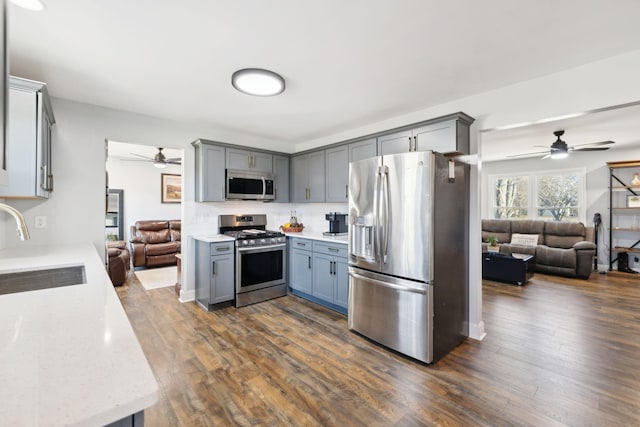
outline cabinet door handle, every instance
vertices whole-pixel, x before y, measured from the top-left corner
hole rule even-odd
[[[226,246],[228,247],[216,247],[216,251],[220,252],[223,251],[229,251],[230,249],[230,247]]]
[[[212,276],[215,276],[216,272],[215,270],[216,270],[215,268],[216,262],[214,261],[212,261]]]
[[[414,141],[414,148],[413,150],[414,152],[417,151],[417,136],[415,136],[413,137]]]
[[[297,242],[296,244],[297,246],[301,246],[305,247],[308,245],[305,243]]]
[[[47,190],[47,167],[46,165],[42,165],[41,168],[41,181],[40,186],[43,190]]]
[[[348,185],[345,185],[345,198],[349,199],[348,198]]]
[[[328,250],[332,252],[339,252],[339,249],[337,248],[329,247]]]
[[[412,150],[412,138],[410,137],[408,137],[409,141],[409,152],[413,151]]]
[[[309,255],[308,260],[308,267],[309,269],[313,268],[311,266],[311,258]]]

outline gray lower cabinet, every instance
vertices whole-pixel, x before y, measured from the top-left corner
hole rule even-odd
[[[290,201],[289,186],[290,175],[289,158],[288,156],[279,156],[273,155],[273,170],[275,177],[275,197],[274,202],[287,203]]]
[[[201,140],[197,140],[192,143],[195,149],[196,171],[195,188],[196,192],[195,199],[196,202],[213,202],[225,200],[225,147],[220,146],[208,143]]]
[[[377,155],[377,138],[372,138],[365,140],[351,143],[348,145],[349,153],[349,157],[348,161],[352,162],[374,157],[378,156]]]
[[[311,242],[307,242],[309,250],[295,248],[295,244],[290,246],[290,260],[289,265],[290,273],[289,277],[290,287],[294,290],[300,291],[308,294],[312,294],[312,261]]]
[[[346,145],[325,150],[325,160],[326,164],[325,171],[325,198],[326,202],[348,202],[348,183],[349,161],[349,147]]]
[[[297,238],[290,238],[290,285],[292,293],[315,302],[342,313],[346,315],[348,304],[348,292],[349,288],[348,279],[347,245],[330,243]]]
[[[233,301],[235,294],[235,261],[234,242],[212,243],[204,241],[195,240],[195,282],[196,301],[204,308],[209,310],[213,305],[226,302]]]
[[[6,144],[6,162],[8,177],[8,186],[0,186],[0,198],[48,198],[53,190],[53,184],[51,142],[51,130],[55,121],[45,83],[18,78],[12,76],[9,81],[8,126],[8,136]]]
[[[292,176],[291,183],[291,202],[325,202],[325,150],[320,151],[292,157],[291,162],[291,172]]]

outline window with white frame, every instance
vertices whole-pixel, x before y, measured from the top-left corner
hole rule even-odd
[[[580,169],[545,171],[516,174],[493,175],[489,177],[490,195],[493,201],[489,206],[491,210],[488,217],[502,219],[538,219],[551,221],[572,222],[585,222],[586,215],[585,184],[586,169]]]

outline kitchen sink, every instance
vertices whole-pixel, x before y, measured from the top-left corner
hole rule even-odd
[[[35,270],[7,273],[0,273],[0,295],[53,288],[86,283],[85,268],[83,264],[78,266],[73,266]]]

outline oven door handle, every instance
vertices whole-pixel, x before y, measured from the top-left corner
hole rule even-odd
[[[238,247],[236,251],[240,252],[261,251],[275,249],[286,248],[287,243],[282,243],[278,244],[265,246],[249,247]]]

